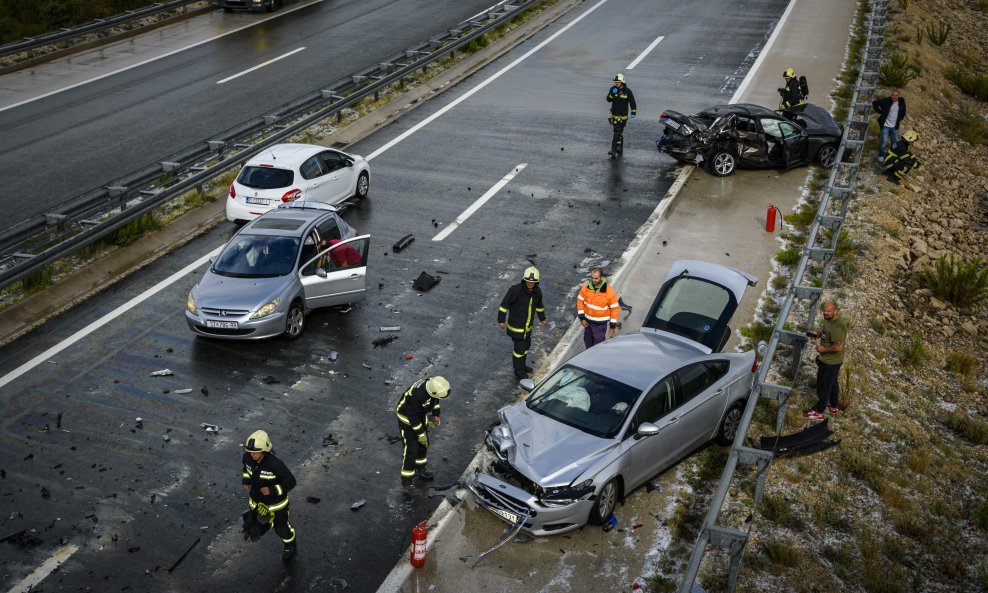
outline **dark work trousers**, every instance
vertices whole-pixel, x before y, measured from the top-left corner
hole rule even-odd
[[[425,467],[427,460],[427,447],[418,442],[418,433],[409,426],[399,422],[399,427],[403,445],[403,458],[401,474],[403,478],[413,477],[417,468]]]
[[[275,532],[282,540],[286,545],[295,541],[295,531],[289,522],[289,509],[287,505],[286,507],[274,512],[273,523],[273,528]]]
[[[611,151],[612,155],[618,155],[623,153],[623,132],[627,124],[627,119],[620,119],[612,118],[611,122],[613,127],[613,131]]]
[[[824,363],[817,357],[816,362],[818,369],[816,383],[818,401],[815,410],[823,414],[827,405],[834,407],[839,407],[839,371],[841,364],[832,365]]]
[[[527,354],[531,346],[531,331],[523,332],[509,332],[513,342],[512,359],[514,371],[525,371]]]
[[[608,323],[596,323],[590,322],[588,327],[584,328],[584,336],[583,336],[586,348],[590,348],[596,344],[602,343],[605,341]]]

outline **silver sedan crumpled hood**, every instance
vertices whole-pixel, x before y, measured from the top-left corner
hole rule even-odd
[[[196,303],[199,308],[204,307],[220,309],[253,311],[277,297],[290,281],[289,276],[283,276],[263,278],[247,278],[223,276],[215,273],[210,270],[203,276],[196,289]]]
[[[544,488],[569,485],[580,476],[596,461],[617,445],[617,441],[593,436],[529,409],[523,401],[500,410],[502,424],[510,429],[515,444],[508,453],[508,462],[518,471]]]

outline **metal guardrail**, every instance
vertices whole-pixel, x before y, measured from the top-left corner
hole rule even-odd
[[[513,5],[505,0],[439,35],[287,103],[266,114],[255,117],[211,138],[197,143],[143,168],[69,200],[51,209],[0,231],[0,290],[101,239],[167,202],[244,162],[264,149],[293,135],[369,96],[377,93],[522,13],[542,0],[526,0]]]
[[[188,5],[202,2],[202,0],[173,0],[166,2],[158,3],[142,8],[124,12],[107,18],[98,19],[70,28],[66,28],[32,37],[28,37],[16,42],[0,45],[0,57],[33,50],[42,47],[85,35],[99,32],[122,24],[156,15],[178,8],[184,8]]]
[[[728,575],[728,593],[735,590],[745,548],[754,522],[748,520],[746,526],[722,526],[718,522],[730,485],[739,472],[739,466],[756,471],[756,481],[750,517],[754,516],[761,501],[768,471],[773,458],[772,452],[745,446],[744,442],[756,407],[761,398],[777,403],[776,434],[781,432],[792,386],[770,383],[766,379],[780,345],[792,348],[792,358],[783,376],[795,377],[807,337],[804,333],[787,330],[786,326],[812,328],[820,301],[833,265],[840,233],[855,186],[872,108],[870,100],[875,91],[879,75],[888,0],[871,0],[867,39],[862,55],[862,63],[837,156],[837,163],[831,172],[826,189],[821,192],[817,215],[810,228],[802,256],[795,270],[765,354],[748,399],[738,431],[677,593],[692,593],[699,568],[709,547],[726,551],[729,558]]]

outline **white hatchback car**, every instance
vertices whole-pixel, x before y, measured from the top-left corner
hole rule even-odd
[[[369,190],[369,164],[363,157],[316,145],[302,144],[279,144],[266,149],[247,162],[231,186],[226,206],[227,219],[237,223],[247,222],[276,207],[280,204],[299,200],[335,204],[352,197],[365,198]]]

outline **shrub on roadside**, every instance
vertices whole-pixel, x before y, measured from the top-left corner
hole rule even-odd
[[[944,72],[945,77],[959,88],[964,93],[981,101],[988,101],[988,75],[978,73],[967,68],[956,66],[952,66],[947,68]]]
[[[932,270],[928,269],[923,271],[923,280],[937,298],[948,301],[958,306],[970,306],[988,297],[988,266],[984,266],[981,258],[968,261],[960,261],[951,253],[946,257],[937,260]]]
[[[888,87],[904,87],[911,81],[918,77],[921,71],[919,67],[909,61],[908,57],[901,53],[894,53],[889,56],[889,60],[879,66],[879,81],[880,85]]]

